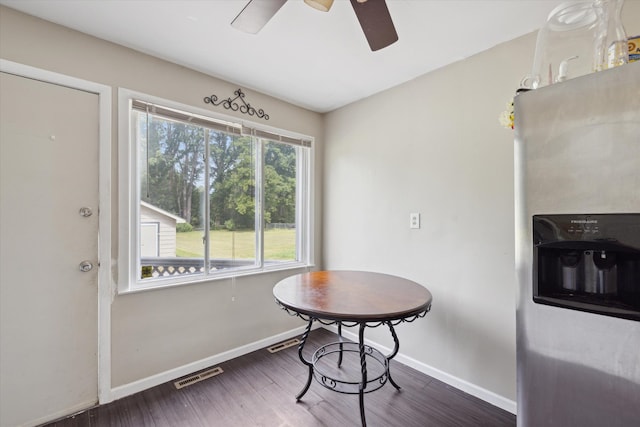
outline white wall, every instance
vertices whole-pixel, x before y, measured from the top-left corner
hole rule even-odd
[[[286,271],[229,280],[116,296],[111,309],[112,387],[119,387],[270,337],[286,332],[303,324],[279,309],[273,301],[272,288],[277,281],[298,271]],[[96,38],[0,6],[0,56],[4,59],[112,86],[114,90],[112,134],[112,219],[112,257],[115,266],[112,276],[115,283],[117,276],[118,238],[117,145],[117,88],[122,87],[206,109],[203,98],[213,93],[223,96],[231,95],[238,86]],[[247,99],[270,114],[268,125],[316,137],[316,146],[320,146],[323,136],[323,119],[321,115],[246,89]],[[317,196],[315,253],[320,264],[321,224],[320,202],[321,182],[318,178],[315,192]],[[316,149],[316,168],[322,169],[322,148]],[[247,116],[222,109],[217,113],[233,115],[246,120]]]
[[[519,85],[520,79],[530,71],[537,35],[530,34],[328,114],[326,120],[324,187],[324,266],[329,269],[363,269],[396,274],[419,282],[431,291],[434,298],[432,311],[424,319],[397,327],[401,344],[400,353],[429,368],[434,368],[468,383],[483,397],[492,393],[504,398],[503,407],[513,407],[516,394],[515,343],[515,322],[513,132],[499,126],[498,116]],[[640,34],[640,2],[634,1],[625,5],[625,24],[630,34]],[[388,331],[381,328],[366,332],[372,340],[389,346]],[[409,230],[410,212],[421,212],[422,229]]]

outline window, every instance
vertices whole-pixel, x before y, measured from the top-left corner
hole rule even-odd
[[[254,273],[272,269],[306,266],[311,264],[311,249],[310,193],[312,145],[311,138],[273,129],[217,117],[208,112],[121,90],[120,97],[122,135],[120,164],[124,165],[121,177],[121,219],[126,225],[121,228],[121,247],[122,285],[120,289],[126,291]]]

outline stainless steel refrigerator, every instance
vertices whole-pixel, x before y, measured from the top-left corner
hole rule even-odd
[[[640,426],[640,61],[519,94],[515,99],[516,261],[518,287],[517,306],[517,420],[520,427],[590,427]]]

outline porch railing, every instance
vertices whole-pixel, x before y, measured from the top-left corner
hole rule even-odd
[[[205,272],[204,260],[200,258],[166,257],[151,257],[149,258],[141,258],[141,266],[146,267],[152,267],[151,277],[163,277],[180,275],[199,274]],[[254,265],[254,260],[215,259],[210,259],[210,270],[219,270]]]

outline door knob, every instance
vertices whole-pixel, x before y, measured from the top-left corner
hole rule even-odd
[[[93,269],[93,265],[92,262],[88,261],[85,260],[80,263],[79,266],[81,272],[88,272],[92,270]]]
[[[90,217],[92,214],[93,213],[91,208],[89,207],[82,207],[81,209],[80,207],[79,214],[83,217]]]

